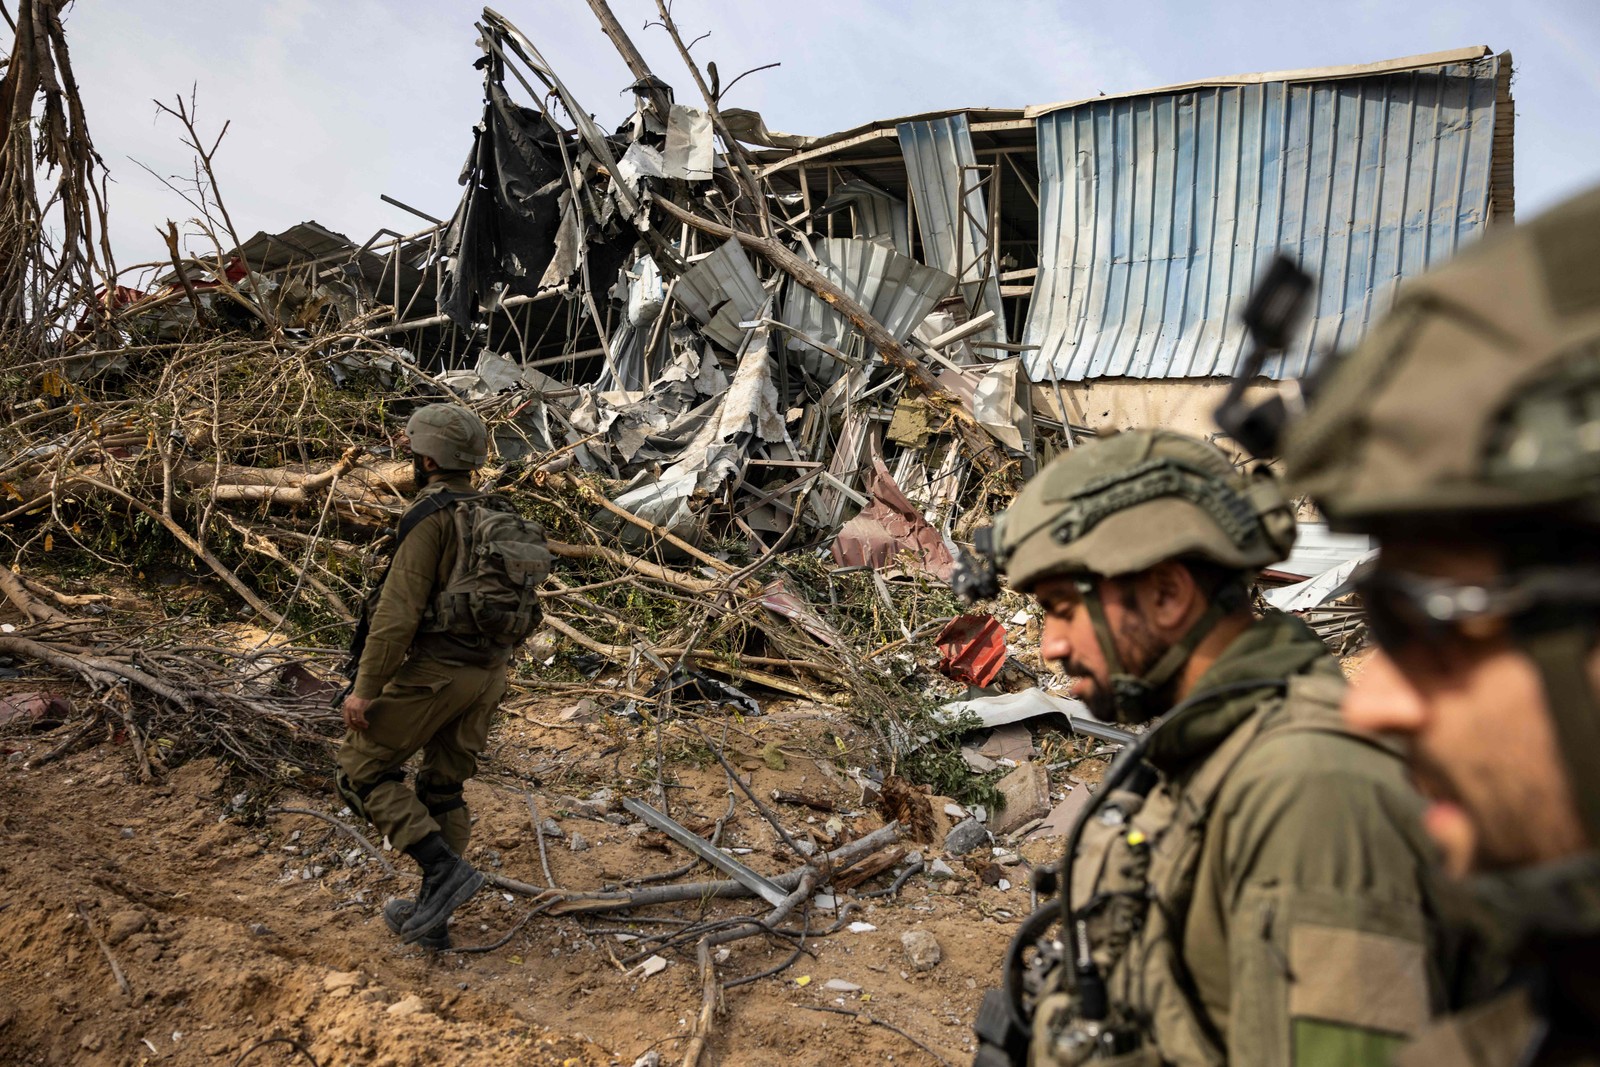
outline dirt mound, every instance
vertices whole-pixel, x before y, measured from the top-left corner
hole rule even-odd
[[[318,878],[287,885],[277,838],[218,817],[227,802],[214,764],[192,763],[155,789],[127,784],[124,754],[99,752],[31,773],[12,760],[0,778],[0,804],[8,845],[0,861],[0,939],[7,947],[0,975],[0,1062],[23,1064],[231,1063],[258,1041],[279,1035],[296,1039],[323,1064],[410,1065],[508,1063],[583,1067],[614,1062],[612,1056],[585,1039],[554,1034],[530,1018],[472,993],[470,977],[417,965],[393,966],[394,951],[358,912],[343,909]],[[282,1043],[253,1053],[250,1063],[287,1062],[291,1047]]]
[[[435,954],[400,945],[380,920],[384,900],[415,891],[409,859],[388,852],[396,877],[329,823],[299,815],[268,815],[267,804],[335,811],[324,794],[281,791],[269,801],[207,759],[185,764],[158,785],[141,785],[127,746],[112,739],[34,770],[23,762],[53,747],[55,735],[0,740],[0,933],[8,952],[0,976],[0,1062],[26,1064],[231,1064],[264,1038],[291,1037],[322,1064],[630,1064],[653,1048],[667,1064],[680,1060],[702,997],[694,946],[650,943],[685,921],[761,914],[761,901],[699,901],[614,915],[530,918],[528,899],[486,890],[461,911],[452,930],[457,946],[498,946],[486,952]],[[727,988],[704,1062],[718,1064],[936,1063],[970,1057],[970,1022],[983,990],[995,984],[1002,950],[1029,904],[1024,867],[989,886],[955,856],[951,877],[911,877],[898,897],[856,898],[847,914],[815,912],[811,928],[841,927],[833,936],[805,939],[804,951],[781,973]],[[685,853],[654,839],[612,806],[578,801],[601,787],[643,796],[655,750],[649,730],[619,736],[601,724],[559,723],[560,707],[500,716],[480,776],[467,786],[476,824],[468,856],[485,871],[542,885],[545,861],[562,889],[595,890],[684,865]],[[826,755],[860,740],[844,719],[812,704],[743,721],[719,741],[757,794],[794,793],[825,799],[839,815],[783,805],[788,832],[826,846],[831,818],[859,837],[883,821]],[[727,810],[727,779],[710,754],[678,739],[668,744],[674,817],[708,825]],[[768,824],[741,799],[721,841],[759,869],[773,874],[795,863]],[[794,954],[792,940],[737,942],[717,970],[730,983],[778,968]],[[943,959],[927,971],[911,964],[900,936],[913,929],[934,935]],[[288,1043],[252,1051],[246,1065],[306,1062]],[[542,862],[526,801],[531,794],[550,828]],[[1053,843],[1023,849],[1031,862],[1053,858]],[[667,964],[648,975],[637,964],[654,952]],[[857,891],[887,886],[892,870]],[[714,877],[702,867],[681,880]]]

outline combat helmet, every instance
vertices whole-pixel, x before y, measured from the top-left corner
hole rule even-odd
[[[433,459],[443,471],[456,471],[474,469],[482,466],[487,460],[487,430],[481,419],[470,410],[457,404],[435,403],[417,409],[407,422],[406,433],[410,440],[412,453]]]
[[[1159,711],[1152,700],[1217,621],[1241,602],[1239,596],[1214,595],[1206,613],[1181,640],[1141,677],[1124,673],[1106,618],[1097,579],[1135,574],[1167,559],[1202,559],[1232,572],[1251,573],[1286,557],[1296,534],[1295,517],[1276,480],[1264,467],[1248,474],[1239,472],[1221,450],[1206,442],[1166,430],[1137,430],[1085,443],[1057,457],[1027,483],[985,538],[995,569],[1006,574],[1012,587],[1027,593],[1047,578],[1068,577],[1076,580],[1112,676],[1111,687],[1120,720],[1140,721]]]
[[[1600,531],[1600,188],[1595,188],[1525,224],[1486,238],[1459,257],[1402,288],[1392,311],[1357,347],[1320,370],[1305,413],[1285,427],[1280,450],[1293,487],[1310,494],[1337,528],[1385,535],[1412,531],[1499,546],[1507,573],[1495,586],[1409,591],[1409,626],[1444,626],[1482,614],[1506,618],[1512,637],[1538,666],[1589,835],[1600,842],[1600,703],[1586,666],[1600,629],[1600,552],[1586,553]],[[1373,608],[1374,587],[1367,609],[1381,643],[1383,614]]]

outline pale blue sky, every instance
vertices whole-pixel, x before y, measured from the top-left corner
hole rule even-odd
[[[1478,44],[1515,53],[1517,215],[1523,218],[1600,178],[1600,10],[1594,0],[1350,0],[1312,4],[1280,0],[1123,0],[1119,2],[812,0],[795,3],[677,0],[673,11],[687,37],[711,30],[694,54],[717,62],[725,83],[744,69],[780,60],[783,66],[749,76],[724,102],[761,111],[772,129],[819,135],[876,119],[957,106],[1021,106],[1236,73],[1358,63]],[[218,160],[225,196],[242,236],[314,219],[361,242],[382,226],[410,233],[422,223],[377,199],[384,192],[445,218],[458,199],[457,175],[482,105],[473,25],[482,6],[456,0],[266,0],[190,5],[149,0],[78,3],[68,16],[68,33],[94,139],[113,173],[113,237],[124,264],[161,254],[154,227],[193,212],[131,161],[135,158],[166,174],[189,171],[176,122],[157,117],[151,100],[198,88],[201,125],[211,131],[232,120]],[[627,116],[629,75],[582,0],[501,0],[500,12],[523,28],[602,125],[610,129]],[[613,9],[656,71],[690,101],[695,89],[662,30],[643,26],[655,13],[654,0],[612,0]]]

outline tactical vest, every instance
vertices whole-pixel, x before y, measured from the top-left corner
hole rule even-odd
[[[1271,736],[1300,731],[1340,732],[1338,708],[1343,689],[1339,678],[1315,673],[1290,676],[1284,695],[1264,699],[1199,765],[1176,779],[1158,781],[1147,795],[1126,791],[1111,792],[1084,827],[1072,869],[1072,899],[1076,919],[1086,922],[1091,952],[1100,974],[1105,976],[1111,1017],[1090,1030],[1113,1031],[1116,1041],[1087,1041],[1072,995],[1064,985],[1041,999],[1036,1010],[1029,1062],[1037,1067],[1057,1067],[1086,1062],[1144,1067],[1220,1067],[1227,1062],[1226,1039],[1203,1006],[1183,954],[1184,933],[1210,816],[1225,781],[1249,750]]]
[[[537,523],[520,518],[511,502],[500,495],[456,490],[441,482],[426,486],[400,519],[388,547],[391,558],[363,601],[361,614],[353,635],[345,673],[354,680],[392,560],[402,541],[424,520],[439,511],[450,511],[454,537],[454,560],[444,584],[433,588],[413,645],[443,659],[485,666],[503,662],[508,651],[526,639],[543,619],[536,591],[550,572],[552,557],[546,547],[544,529]]]

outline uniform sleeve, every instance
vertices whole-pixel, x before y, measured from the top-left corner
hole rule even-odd
[[[399,668],[410,646],[432,593],[451,520],[447,511],[441,511],[428,516],[407,535],[397,549],[370,622],[368,637],[360,659],[353,694],[368,700],[377,697]]]
[[[1223,790],[1224,862],[1230,973],[1229,1062],[1297,1066],[1389,1064],[1395,1051],[1427,1022],[1439,1001],[1440,980],[1430,967],[1425,865],[1428,852],[1418,821],[1420,804],[1393,757],[1348,736],[1304,733],[1271,741]],[[1284,773],[1288,767],[1313,769],[1305,773]]]

